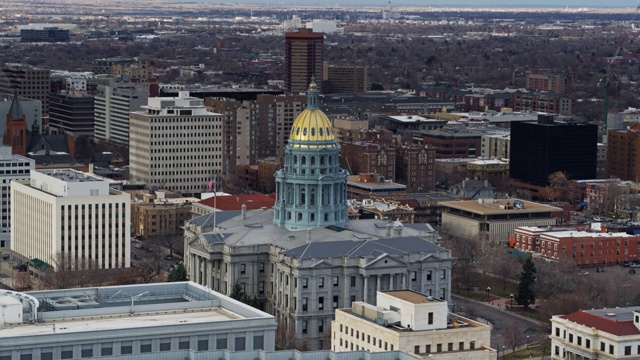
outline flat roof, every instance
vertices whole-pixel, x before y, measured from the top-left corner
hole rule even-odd
[[[569,230],[562,231],[549,231],[544,233],[543,235],[552,237],[561,238],[587,237],[596,238],[629,237],[635,237],[635,235],[630,235],[626,233],[622,232],[611,233],[603,232],[593,232]]]
[[[48,176],[53,177],[60,180],[68,182],[101,182],[106,180],[92,175],[91,174],[78,171],[71,169],[53,169],[51,170],[36,170],[36,171]]]
[[[443,301],[420,293],[408,290],[400,290],[396,291],[386,291],[382,293],[387,294],[402,300],[416,304],[428,303],[435,302],[439,302]]]
[[[505,214],[517,212],[535,213],[538,212],[561,212],[563,209],[551,206],[518,199],[481,199],[477,200],[455,201],[440,202],[441,205],[447,207],[475,213],[483,215],[498,214]],[[521,202],[525,206],[520,209],[513,208],[514,202]],[[501,208],[501,206],[505,207],[509,206],[511,208]]]

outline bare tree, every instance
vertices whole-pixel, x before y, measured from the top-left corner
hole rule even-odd
[[[523,341],[523,337],[522,330],[518,322],[512,321],[507,323],[503,331],[503,336],[508,345],[512,350],[512,352],[515,352],[518,346],[522,345]]]
[[[503,249],[499,248],[494,253],[492,264],[492,271],[497,277],[501,281],[502,289],[504,292],[510,280],[516,280],[518,275],[521,268],[521,265],[518,259],[510,254],[508,251],[503,251]]]
[[[33,284],[32,281],[31,277],[28,271],[21,271],[23,272],[18,272],[15,276],[13,285],[17,291],[23,291],[31,289]]]
[[[283,326],[281,322],[279,322],[277,327],[275,336],[276,340],[275,347],[278,350],[283,350],[292,349],[296,348],[297,341],[295,332],[291,329],[288,329]]]
[[[460,287],[467,290],[468,294],[475,283],[477,279],[477,274],[475,270],[475,260],[478,253],[478,243],[472,239],[459,237],[454,240],[454,253],[457,258],[453,266],[453,274],[458,291],[461,291]]]

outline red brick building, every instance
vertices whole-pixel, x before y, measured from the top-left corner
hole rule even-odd
[[[544,227],[517,227],[515,231],[512,245],[515,249],[532,254],[534,256],[550,261],[558,261],[562,259],[572,260],[577,266],[586,267],[601,267],[615,265],[621,265],[626,262],[633,262],[640,257],[639,248],[640,236],[631,235],[624,233],[613,233],[581,230],[577,228],[560,228],[552,229]]]
[[[342,144],[340,157],[344,163],[342,167],[346,169],[352,174],[371,173],[375,173],[381,176],[385,179],[395,181],[396,177],[396,148],[381,144],[359,141]]]
[[[397,152],[397,172],[396,170],[397,181],[407,186],[407,192],[425,192],[435,190],[435,153],[434,149],[426,146],[412,145],[398,145]]]

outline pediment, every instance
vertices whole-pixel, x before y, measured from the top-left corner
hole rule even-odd
[[[400,267],[405,267],[408,265],[402,261],[387,254],[384,254],[380,256],[367,263],[365,267],[368,269],[395,267],[402,266]]]

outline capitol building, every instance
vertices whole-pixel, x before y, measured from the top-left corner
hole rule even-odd
[[[450,251],[432,242],[439,236],[426,224],[403,224],[395,219],[348,220],[350,208],[346,193],[347,171],[339,167],[339,146],[331,122],[318,106],[318,89],[313,82],[308,89],[308,106],[295,120],[284,152],[285,166],[275,174],[276,197],[273,209],[248,210],[215,212],[186,221],[184,259],[190,280],[215,291],[228,295],[236,285],[259,304],[260,309],[274,315],[279,327],[302,346],[311,349],[329,348],[330,342],[330,326],[335,309],[351,307],[353,302],[362,301],[375,305],[377,291],[409,289],[450,302],[452,257]]]

